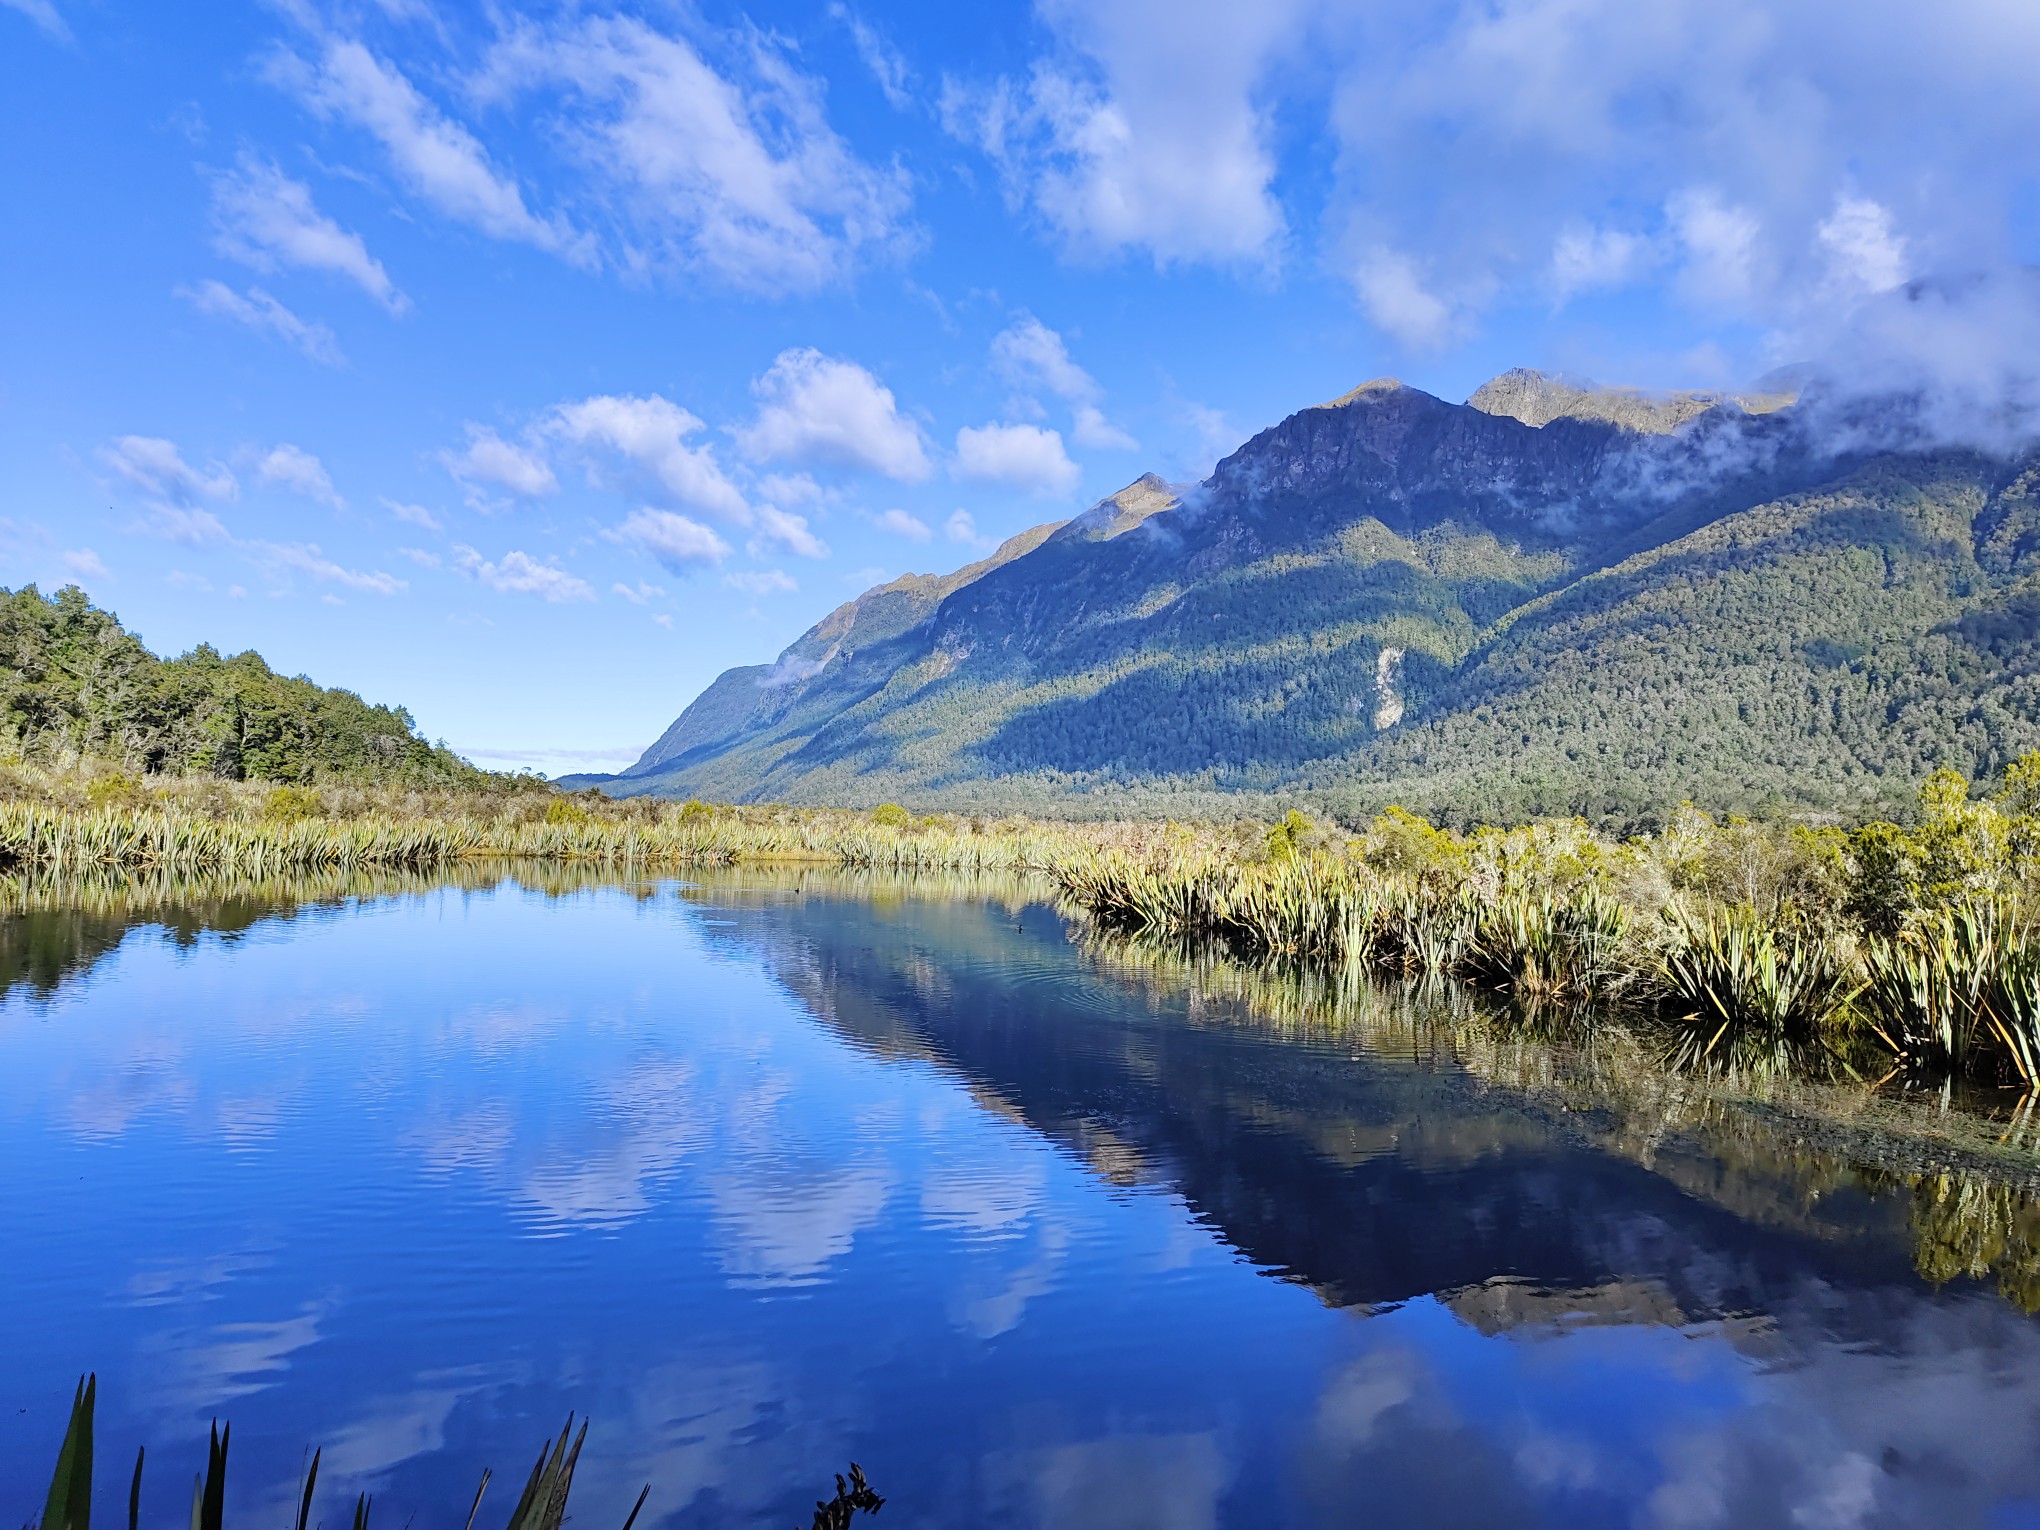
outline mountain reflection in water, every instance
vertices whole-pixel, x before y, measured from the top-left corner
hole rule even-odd
[[[1246,974],[1076,940],[1029,884],[742,872],[683,886],[474,868],[463,876],[309,886],[0,888],[0,1059],[1,1200],[27,1251],[1,1279],[15,1332],[0,1401],[0,1488],[32,1510],[76,1370],[101,1370],[106,1448],[143,1437],[168,1462],[214,1412],[234,1418],[248,1514],[285,1513],[302,1445],[322,1444],[335,1492],[371,1489],[395,1516],[449,1514],[484,1463],[503,1471],[572,1404],[596,1417],[576,1505],[597,1517],[649,1477],[648,1524],[785,1524],[854,1456],[904,1525],[2040,1526],[2040,1331],[2028,1316],[2036,1218],[2017,1176],[1918,1175],[1717,1103],[1614,1043],[1576,1053],[1518,1036],[1463,996]]]

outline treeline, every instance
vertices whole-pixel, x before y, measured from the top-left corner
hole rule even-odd
[[[373,705],[352,692],[278,674],[254,651],[226,657],[207,644],[177,658],[161,659],[74,585],[47,596],[32,585],[0,593],[0,753],[20,762],[59,765],[85,758],[109,762],[139,773],[297,784],[354,779],[439,788],[480,787],[489,775],[420,736],[409,713],[400,707]]]

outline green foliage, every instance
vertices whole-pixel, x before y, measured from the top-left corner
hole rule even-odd
[[[1292,808],[1283,819],[1269,828],[1265,836],[1266,853],[1271,861],[1288,861],[1294,859],[1312,826],[1310,820],[1298,810]]]
[[[133,775],[117,771],[98,776],[89,782],[86,789],[87,803],[95,810],[124,808],[138,805],[146,799],[146,790]]]
[[[400,781],[421,786],[473,786],[485,779],[481,771],[418,736],[410,716],[400,708],[370,705],[352,693],[277,674],[254,652],[227,657],[204,645],[179,658],[159,660],[109,612],[97,608],[74,586],[45,597],[33,585],[0,594],[0,749],[29,761],[63,762],[86,756],[119,763],[126,771],[304,784],[332,779]]]
[[[1422,880],[1456,882],[1471,862],[1467,848],[1450,832],[1439,829],[1399,806],[1391,805],[1369,825],[1369,845],[1364,855],[1368,863],[1382,871]]]
[[[93,1423],[96,1395],[96,1373],[79,1381],[41,1522],[41,1530],[89,1530],[91,1486],[93,1467]]]
[[[2040,950],[2011,901],[1992,899],[1935,911],[1892,938],[1872,941],[1864,956],[1869,979],[1862,1002],[1868,1022],[1907,1065],[1938,1071],[1972,1071],[1980,1064],[1999,1064],[2031,1087],[2040,1086]]]
[[[566,825],[579,826],[586,825],[590,820],[590,815],[586,807],[566,797],[559,797],[548,803],[543,822],[555,826]],[[682,821],[694,821],[683,812]]]
[[[873,809],[870,815],[873,822],[881,827],[904,830],[913,823],[913,815],[897,803],[884,803]]]
[[[270,791],[264,801],[263,816],[266,821],[281,824],[291,824],[320,816],[322,806],[318,793],[310,788],[294,786],[281,786]]]
[[[681,823],[691,823],[711,815],[712,809],[698,798],[690,798],[681,806],[678,816]]]
[[[89,1530],[96,1376],[80,1380],[39,1530]],[[571,1413],[559,1439],[545,1442],[506,1530],[561,1530],[577,1464],[588,1428],[585,1422],[576,1434]],[[231,1427],[211,1427],[205,1472],[196,1478],[189,1522],[191,1530],[224,1530],[225,1498]],[[851,1508],[873,1513],[881,1503],[853,1464],[849,1494],[841,1477],[837,1479],[841,1519],[826,1520],[832,1526],[847,1522]],[[308,1530],[321,1455],[314,1454],[301,1492],[295,1530]],[[129,1530],[137,1530],[144,1455],[138,1452],[129,1498]],[[352,1507],[352,1530],[367,1530],[372,1499],[362,1493]],[[647,1484],[622,1527],[631,1530],[651,1490]],[[485,1471],[466,1525],[471,1530],[490,1476]],[[825,1524],[818,1507],[817,1525]]]
[[[1841,1014],[1861,986],[1844,955],[1832,941],[1780,932],[1745,905],[1674,924],[1672,946],[1660,959],[1656,981],[1672,1007],[1671,1023],[1679,1036],[1673,1055],[1683,1065],[1805,1057],[1822,1043],[1824,1029]]]

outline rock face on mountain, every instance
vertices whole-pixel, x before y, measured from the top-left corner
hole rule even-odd
[[[611,790],[737,799],[1108,812],[1260,810],[1293,800],[1356,816],[1394,801],[1453,820],[1579,812],[1616,825],[1647,824],[1688,797],[1715,810],[1802,808],[1851,817],[1889,810],[1935,764],[1983,774],[2040,741],[2040,470],[2032,459],[1828,449],[1806,410],[1775,396],[1642,395],[1511,372],[1457,406],[1389,380],[1370,383],[1264,430],[1194,486],[1144,478],[1070,521],[1036,528],[954,575],[898,579],[833,612],[771,664],[728,671],[621,777],[575,779]]]

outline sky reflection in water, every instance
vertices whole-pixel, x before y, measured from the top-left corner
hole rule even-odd
[[[1649,1167],[1573,1140],[1458,1073],[1345,1041],[1284,1038],[1087,958],[1045,909],[982,899],[808,896],[736,882],[548,897],[510,885],[349,904],[177,944],[137,929],[40,995],[20,985],[0,1006],[0,1200],[15,1250],[1,1274],[7,1363],[0,1371],[0,1513],[34,1512],[77,1372],[100,1371],[102,1460],[150,1444],[149,1521],[183,1518],[182,1479],[213,1415],[235,1421],[232,1517],[282,1525],[306,1445],[324,1446],[325,1519],[367,1489],[387,1525],[461,1515],[484,1464],[500,1475],[484,1525],[506,1514],[528,1456],[571,1406],[596,1420],[575,1495],[580,1522],[618,1521],[646,1479],[654,1524],[789,1525],[852,1457],[888,1497],[887,1525],[1228,1526],[2040,1526],[2040,1330],[1985,1286],[1928,1287],[1914,1274],[1903,1199],[1847,1192],[1752,1210],[1735,1164]]]

